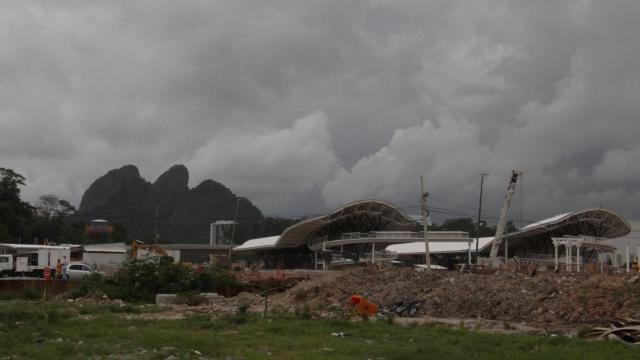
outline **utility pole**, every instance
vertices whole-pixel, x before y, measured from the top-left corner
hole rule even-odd
[[[428,217],[429,213],[427,209],[427,202],[428,192],[425,192],[424,187],[423,177],[421,174],[420,178],[421,186],[421,203],[424,231],[425,253],[425,259],[426,271],[429,272],[431,271],[430,251],[429,247],[428,226]]]
[[[232,230],[229,247],[229,255],[228,253],[230,268],[232,268],[232,264],[231,259],[234,240],[235,234],[235,229],[237,221],[239,208],[239,203],[240,199],[238,196],[236,199],[236,204],[234,217],[232,226]]]
[[[158,232],[158,214],[159,206],[156,205],[155,208],[155,234],[154,243],[157,244],[158,242],[159,235]]]
[[[479,233],[481,217],[482,202],[483,192],[483,187],[484,177],[490,175],[486,173],[482,173],[481,176],[480,196],[479,203],[478,212],[478,216],[475,231],[476,229],[476,245],[475,264],[476,270],[478,266],[479,248]]]

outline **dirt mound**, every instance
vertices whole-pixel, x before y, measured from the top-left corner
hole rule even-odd
[[[510,322],[519,322],[548,329],[586,325],[603,324],[616,317],[640,317],[640,282],[638,276],[626,274],[570,274],[540,273],[534,276],[518,273],[501,272],[491,275],[466,274],[453,272],[417,272],[412,269],[368,269],[358,268],[302,282],[283,293],[274,295],[270,298],[271,308],[288,311],[328,311],[345,307],[350,295],[354,294],[363,295],[369,300],[388,310],[400,303],[420,301],[421,305],[415,315],[454,318],[480,318]]]

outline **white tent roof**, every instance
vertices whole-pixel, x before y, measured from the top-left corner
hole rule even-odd
[[[255,239],[250,240],[239,246],[233,249],[240,251],[273,248],[295,248],[304,245],[306,241],[314,238],[320,230],[328,228],[337,222],[355,222],[354,218],[361,216],[377,218],[380,225],[374,227],[371,231],[409,231],[415,228],[414,221],[401,210],[391,203],[379,200],[361,200],[344,205],[325,215],[309,219],[303,220],[289,227],[279,236]]]
[[[464,242],[444,242],[430,241],[429,244],[430,253],[434,254],[439,253],[467,252],[469,247],[468,243]],[[416,242],[400,244],[388,245],[385,250],[395,252],[399,255],[425,254],[425,247],[424,240],[420,242]],[[479,242],[479,250],[481,250],[492,243],[495,237],[482,237]],[[471,244],[471,251],[475,253],[476,242],[474,238]]]
[[[50,245],[26,244],[1,243],[0,242],[0,247],[7,248],[26,250],[50,249],[60,250],[62,249],[64,250],[74,248],[78,248],[82,245],[77,245],[67,244],[58,246]]]
[[[600,208],[589,208],[581,210],[557,215],[528,225],[519,230],[509,234],[510,239],[529,237],[552,231],[564,227],[578,225],[578,229],[573,229],[574,232],[580,232],[573,235],[586,235],[609,238],[615,238],[626,235],[631,231],[631,227],[627,221],[621,216],[611,210]]]
[[[521,230],[525,230],[536,227],[555,222],[567,216],[573,214],[571,213],[564,213],[552,217],[547,219],[542,220],[528,225],[522,228]]]
[[[125,243],[107,243],[103,244],[98,244],[88,245],[84,246],[84,251],[87,252],[115,253],[126,253],[127,249]]]
[[[249,240],[238,246],[234,247],[233,251],[253,250],[257,249],[270,248],[275,247],[277,242],[281,235],[277,235],[268,237],[253,239]]]

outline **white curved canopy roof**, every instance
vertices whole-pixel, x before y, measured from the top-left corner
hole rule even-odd
[[[266,237],[262,238],[258,238],[249,240],[238,246],[234,247],[233,251],[241,251],[256,250],[272,248],[275,246],[280,237],[281,236],[278,235],[274,236]]]
[[[599,208],[589,208],[587,209],[557,215],[550,218],[533,223],[524,227],[520,230],[508,235],[511,238],[519,238],[566,229],[566,231],[575,232],[580,232],[571,235],[586,235],[607,238],[617,238],[628,234],[631,230],[631,226],[622,216],[611,210]]]
[[[254,250],[272,248],[294,248],[304,245],[313,240],[323,236],[329,236],[335,233],[358,231],[402,231],[415,229],[415,221],[393,204],[379,200],[362,200],[344,205],[322,216],[301,221],[287,228],[281,235],[270,237],[250,240],[235,248],[234,251]]]
[[[337,231],[347,232],[358,231],[357,226],[369,226],[373,230],[399,231],[415,229],[415,221],[405,214],[397,207],[387,202],[376,200],[364,200],[344,205],[325,215],[302,221],[286,229],[282,235],[250,240],[235,248],[234,251],[264,250],[278,248],[295,248]],[[530,224],[515,232],[508,234],[510,245],[537,243],[552,236],[575,235],[583,235],[607,238],[616,238],[626,235],[631,231],[631,227],[623,217],[609,209],[591,208],[558,215]],[[458,252],[467,251],[468,247],[466,242],[434,242],[431,252]],[[408,254],[415,253],[424,253],[424,242],[413,242],[388,246],[387,250]],[[494,240],[490,238],[480,238],[480,250],[484,249]],[[475,252],[475,239],[471,249]]]
[[[429,249],[431,254],[460,252],[465,253],[469,251],[469,244],[466,242],[447,242],[429,241]],[[425,255],[425,244],[423,240],[419,242],[415,242],[400,244],[388,245],[385,250],[397,253],[399,255]],[[494,237],[483,237],[479,239],[479,251],[483,250],[493,242]],[[474,238],[471,243],[471,252],[475,254],[476,243],[476,239]]]

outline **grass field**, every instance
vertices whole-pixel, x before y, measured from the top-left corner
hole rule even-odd
[[[154,307],[142,307],[127,305],[80,305],[73,303],[53,303],[0,301],[0,359],[84,359],[88,358],[175,359],[187,358],[224,359],[482,359],[640,359],[640,349],[613,342],[591,341],[561,337],[486,334],[434,325],[404,327],[383,322],[357,322],[303,319],[302,317],[282,316],[265,319],[256,316],[240,315],[212,320],[206,315],[177,320],[146,320],[140,318],[160,310]],[[331,336],[341,332],[345,333],[344,337]]]

